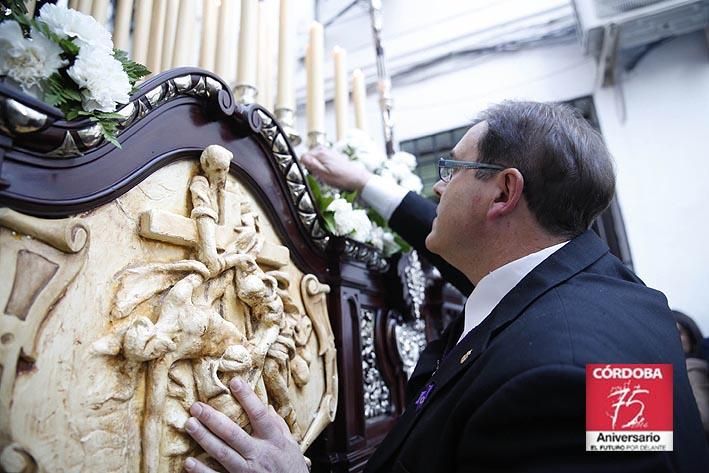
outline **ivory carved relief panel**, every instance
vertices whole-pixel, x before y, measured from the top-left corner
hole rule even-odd
[[[226,386],[235,376],[244,380],[284,418],[304,451],[334,417],[337,403],[337,378],[334,342],[326,307],[327,286],[297,270],[254,197],[228,173],[231,152],[213,145],[196,161],[180,161],[161,169],[112,203],[67,220],[41,220],[0,208],[0,372],[0,465],[3,471],[178,472],[186,455],[205,456],[183,431],[189,407],[195,400],[209,403],[249,430],[248,420]]]

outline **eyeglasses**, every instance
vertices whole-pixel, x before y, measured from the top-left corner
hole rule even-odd
[[[438,162],[438,171],[440,180],[447,183],[451,180],[456,170],[461,168],[466,169],[476,169],[496,171],[500,171],[506,169],[504,166],[493,164],[489,164],[470,161],[463,161],[448,159],[441,157]]]

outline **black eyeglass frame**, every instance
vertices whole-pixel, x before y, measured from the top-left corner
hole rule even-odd
[[[447,173],[442,170],[447,169],[453,170],[457,169],[472,169],[496,171],[501,171],[507,168],[501,165],[495,164],[481,163],[473,161],[464,161],[449,159],[441,157],[438,161],[438,174],[441,181],[448,183],[452,179],[454,172]]]

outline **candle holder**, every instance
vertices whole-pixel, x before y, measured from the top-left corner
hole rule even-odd
[[[235,86],[233,93],[235,97],[236,101],[241,104],[250,104],[255,103],[258,93],[258,89],[252,85],[244,84],[239,84]]]
[[[301,137],[293,127],[294,123],[295,113],[293,109],[283,107],[275,109],[275,115],[282,128],[286,134],[289,140],[294,147],[299,145],[302,141]]]
[[[324,132],[316,131],[310,131],[307,136],[308,140],[307,144],[309,149],[313,149],[319,146],[324,146],[326,143],[326,136]]]

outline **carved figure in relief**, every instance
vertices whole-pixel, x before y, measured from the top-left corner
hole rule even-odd
[[[147,380],[142,439],[142,472],[157,472],[163,456],[185,454],[190,447],[187,441],[174,441],[168,451],[161,451],[165,424],[170,427],[170,438],[182,434],[188,406],[196,400],[208,403],[247,429],[249,420],[226,386],[235,377],[242,378],[283,417],[297,439],[303,436],[288,392],[291,377],[297,388],[303,388],[309,380],[309,356],[305,349],[312,332],[312,325],[288,294],[289,284],[288,275],[278,269],[265,272],[258,263],[260,257],[277,268],[281,265],[275,257],[262,256],[266,246],[258,231],[258,219],[246,202],[234,202],[227,207],[226,179],[232,154],[219,146],[210,146],[201,155],[200,164],[205,175],[195,175],[189,183],[192,207],[190,219],[174,215],[149,211],[141,215],[141,236],[192,247],[195,259],[166,263],[152,263],[127,269],[118,275],[118,284],[112,316],[127,320],[118,324],[112,333],[95,342],[93,348],[96,353],[115,356],[120,354],[133,368],[146,364]],[[246,310],[245,331],[240,330],[223,312],[223,299],[229,290]],[[162,294],[155,318],[137,313],[143,303]],[[230,221],[226,216],[235,210],[239,217]]]

